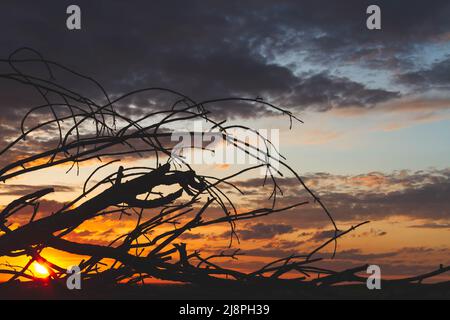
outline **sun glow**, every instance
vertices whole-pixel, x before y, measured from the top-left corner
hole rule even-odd
[[[40,264],[36,262],[34,264],[34,269],[39,276],[45,277],[49,276],[49,272],[47,268],[41,264]]]

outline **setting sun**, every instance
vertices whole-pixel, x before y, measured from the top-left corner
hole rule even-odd
[[[40,264],[37,262],[35,262],[34,265],[34,269],[39,276],[47,277],[49,274],[49,272],[47,268],[41,264]]]

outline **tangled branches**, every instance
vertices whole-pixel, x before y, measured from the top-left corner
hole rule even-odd
[[[197,102],[181,93],[165,88],[147,88],[112,97],[96,80],[49,60],[45,60],[35,49],[23,48],[16,51],[7,59],[0,62],[9,67],[9,72],[1,73],[0,77],[33,88],[45,102],[30,109],[24,116],[20,126],[21,135],[11,140],[0,152],[0,158],[15,152],[20,154],[0,169],[0,181],[6,183],[12,179],[37,171],[64,166],[79,173],[81,164],[108,160],[96,168],[87,179],[79,195],[52,214],[38,218],[40,200],[55,191],[50,187],[21,197],[3,208],[0,214],[0,257],[28,257],[25,266],[2,269],[0,273],[12,275],[11,279],[35,279],[29,268],[34,261],[47,265],[52,279],[61,280],[66,277],[65,269],[43,257],[42,251],[49,248],[88,258],[78,262],[84,279],[109,283],[138,283],[149,277],[166,280],[205,284],[238,281],[258,283],[287,282],[284,276],[293,272],[301,273],[302,277],[289,280],[309,286],[361,279],[353,275],[361,269],[339,273],[313,266],[318,260],[315,254],[333,242],[335,252],[338,238],[366,223],[359,224],[345,231],[340,231],[327,208],[271,144],[270,140],[243,125],[228,125],[208,109],[211,105],[230,102],[261,106],[287,117],[292,127],[294,121],[301,122],[289,111],[278,107],[258,98],[252,99],[235,97]],[[247,273],[220,266],[220,259],[236,259],[240,251],[224,252],[205,257],[200,251],[190,251],[180,238],[188,231],[211,225],[228,224],[230,228],[230,243],[237,238],[236,222],[275,214],[295,209],[310,202],[306,199],[284,206],[279,205],[278,197],[284,190],[279,181],[283,173],[296,178],[298,186],[303,188],[312,200],[320,206],[335,228],[334,236],[308,254],[288,257],[274,261],[253,272]],[[209,132],[216,131],[222,140],[257,160],[257,164],[221,178],[197,174],[183,157],[174,157],[173,148],[169,138],[175,129],[195,120],[200,120],[210,125]],[[239,210],[223,186],[244,194],[232,179],[262,168],[266,170],[264,182],[272,181],[271,205],[249,210]],[[94,220],[101,216],[128,216],[136,218],[133,230],[118,235],[108,246],[71,240],[71,235],[84,223]],[[124,100],[149,93],[170,96],[172,103],[166,108],[161,107],[132,117]],[[155,167],[120,167],[99,180],[99,171],[109,169],[126,156],[155,159]],[[69,76],[90,83],[97,91],[92,99],[57,81],[57,74],[64,79]],[[248,129],[263,140],[265,148],[258,148],[233,135],[231,131],[237,128]],[[14,228],[8,222],[26,208],[32,208],[32,213],[26,223]],[[22,153],[21,144],[27,141],[37,142],[46,140],[30,153]],[[22,71],[30,66],[44,66],[45,74],[40,76]],[[221,215],[209,213],[216,208],[220,209]],[[281,166],[277,168],[272,165],[275,159]],[[18,58],[26,53],[26,58]]]

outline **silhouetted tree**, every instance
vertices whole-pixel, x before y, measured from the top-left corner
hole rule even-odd
[[[0,157],[11,160],[0,169],[0,181],[7,184],[12,178],[70,163],[70,170],[80,170],[80,164],[89,161],[99,161],[99,167],[88,177],[80,195],[52,214],[38,218],[40,200],[55,190],[48,188],[25,195],[5,206],[0,214],[0,256],[28,256],[28,263],[17,267],[9,266],[0,272],[12,275],[11,279],[35,279],[29,268],[34,261],[45,264],[50,271],[50,277],[56,281],[66,278],[66,270],[54,262],[46,260],[40,253],[46,248],[54,248],[65,252],[90,257],[78,263],[84,279],[114,283],[126,281],[135,283],[149,277],[161,279],[204,284],[227,282],[266,283],[288,282],[306,286],[328,285],[348,281],[366,281],[355,273],[366,270],[366,265],[339,273],[313,265],[321,259],[314,255],[332,243],[336,252],[336,240],[367,222],[356,225],[345,231],[339,230],[327,208],[289,165],[281,155],[274,156],[271,141],[250,128],[240,125],[228,125],[209,110],[211,105],[227,102],[243,103],[262,106],[287,117],[291,124],[299,120],[289,111],[278,107],[260,98],[227,98],[197,102],[181,93],[165,88],[147,88],[129,92],[120,96],[112,96],[95,80],[57,63],[44,59],[37,51],[23,47],[1,62],[10,68],[10,72],[2,73],[0,77],[34,88],[45,103],[31,108],[24,116],[20,126],[21,134],[0,151]],[[221,266],[220,259],[238,257],[239,251],[226,251],[210,256],[203,256],[200,251],[190,251],[186,243],[180,241],[182,235],[187,231],[214,224],[228,224],[230,228],[230,240],[237,239],[236,222],[275,214],[305,205],[308,201],[303,200],[284,206],[279,206],[278,197],[284,190],[280,182],[283,172],[295,177],[298,183],[329,218],[336,231],[333,236],[308,254],[288,257],[274,261],[253,272],[246,273]],[[215,130],[224,141],[257,160],[257,164],[222,178],[197,174],[182,157],[173,158],[173,144],[170,140],[174,125],[184,125],[194,120],[202,120]],[[121,217],[125,215],[137,217],[135,228],[126,234],[119,234],[108,246],[71,241],[68,236],[87,221],[106,215]],[[245,173],[266,168],[266,178],[274,186],[270,195],[271,205],[247,211],[238,210],[223,187],[231,188],[244,195],[233,179]],[[134,118],[127,113],[123,105],[125,99],[149,93],[164,94],[174,100],[170,107],[156,109]],[[140,156],[155,159],[155,167],[121,167],[108,175],[98,179],[102,169],[109,168],[126,156]],[[100,97],[90,98],[56,80],[69,76],[85,81],[102,93]],[[266,148],[256,148],[230,133],[235,127],[249,130],[263,140]],[[31,217],[19,227],[11,228],[8,221],[27,208],[31,208]],[[38,141],[42,133],[55,139],[36,145],[25,153],[20,144]],[[37,76],[23,70],[39,66],[46,68],[46,76]],[[294,271],[302,274],[301,278],[287,280],[283,276]],[[220,208],[222,216],[207,214],[212,207]],[[170,186],[175,192],[158,192],[160,186]],[[277,157],[280,168],[274,168],[271,161]],[[442,268],[431,275],[444,273],[449,268]],[[102,264],[103,259],[112,259],[112,263]],[[403,281],[419,281],[423,278],[417,278]],[[26,53],[26,58],[17,58]],[[167,230],[167,224],[174,229]]]

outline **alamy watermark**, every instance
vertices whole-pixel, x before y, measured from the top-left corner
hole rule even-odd
[[[66,281],[66,285],[69,290],[81,290],[81,271],[79,267],[80,266],[69,266],[71,267],[67,268],[67,272],[68,276]]]
[[[66,12],[68,16],[66,20],[66,25],[67,29],[72,30],[80,30],[81,28],[81,8],[77,5],[69,5],[66,10]]]
[[[372,30],[381,30],[381,8],[377,5],[371,5],[367,7],[366,12],[369,15],[366,21],[366,23],[367,29]]]
[[[190,165],[261,165],[261,173],[265,174],[268,170],[278,170],[280,163],[280,133],[279,129],[261,129],[255,130],[242,127],[226,130],[226,132],[218,130],[214,131],[208,130],[204,130],[202,121],[194,121],[192,127],[188,130],[180,130],[172,133],[171,140],[175,144],[172,149],[171,155],[173,160],[182,163],[186,163]]]
[[[376,265],[369,265],[366,271],[369,275],[366,280],[366,285],[367,289],[372,290],[381,290],[381,270],[380,266]],[[66,281],[66,285],[69,290],[81,290],[82,286],[81,285],[81,271],[79,266],[71,266],[67,268],[67,272],[68,276]]]
[[[369,265],[367,269],[366,273],[371,275],[367,278],[366,283],[366,285],[369,290],[381,290],[381,270],[380,266],[376,265]]]
[[[66,9],[66,14],[68,15],[66,19],[66,25],[67,29],[73,31],[77,30],[81,30],[81,9],[79,5],[71,4]],[[381,8],[377,5],[369,5],[366,10],[366,13],[368,16],[366,20],[366,25],[367,29],[372,30],[381,30]]]

